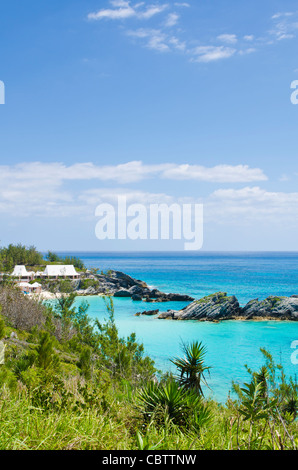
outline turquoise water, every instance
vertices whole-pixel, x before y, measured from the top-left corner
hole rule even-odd
[[[183,302],[175,302],[148,304],[125,299],[115,298],[115,319],[121,335],[128,335],[132,332],[136,332],[138,341],[143,342],[146,351],[155,361],[157,367],[163,370],[175,371],[169,359],[180,354],[181,341],[201,340],[208,348],[206,363],[212,367],[208,381],[211,391],[205,388],[205,393],[221,401],[225,401],[231,389],[232,380],[241,384],[248,378],[244,364],[256,370],[263,364],[263,358],[259,348],[264,347],[272,353],[276,361],[282,363],[287,374],[295,377],[298,371],[298,366],[291,363],[291,343],[298,339],[298,323],[284,322],[257,322],[229,321],[218,323],[188,321],[183,323],[143,316],[138,318],[134,315],[137,311],[154,308],[158,308],[162,311],[169,309],[179,309],[187,304]],[[298,253],[201,253],[197,254],[184,253],[71,253],[82,258],[87,266],[97,267],[101,270],[116,269],[126,273],[166,292],[186,293],[198,298],[220,290],[236,295],[241,305],[253,298],[263,299],[269,295],[290,295],[298,293]],[[90,305],[89,314],[102,320],[107,316],[103,300],[97,296],[91,296],[87,298]]]

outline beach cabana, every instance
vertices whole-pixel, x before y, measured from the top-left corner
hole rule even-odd
[[[26,294],[33,293],[39,294],[42,290],[42,285],[36,282],[32,284],[23,281],[18,283],[18,287],[22,290],[22,292]]]
[[[27,294],[31,292],[31,285],[27,282],[22,281],[24,282],[18,282],[18,286],[22,291],[23,293]]]
[[[41,293],[42,289],[42,288],[41,284],[40,284],[36,282],[32,284],[31,283],[30,288],[32,293],[36,293],[37,294]]]

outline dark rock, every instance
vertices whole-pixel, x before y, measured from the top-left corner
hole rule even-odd
[[[187,295],[174,293],[169,293],[171,294],[166,294],[166,299],[169,301],[190,301],[190,302],[194,301],[194,298]]]
[[[146,315],[150,316],[155,315],[159,313],[159,311],[157,308],[156,310],[152,310],[140,312],[138,312],[134,315],[138,316],[141,315]]]
[[[138,294],[133,294],[132,296],[132,300],[135,301],[142,301],[142,296]]]
[[[112,280],[116,280],[122,286],[120,287],[128,288],[137,285],[141,287],[147,287],[147,285],[144,281],[137,280],[126,274],[122,272],[118,271],[111,270],[110,272],[109,270],[109,278]]]
[[[149,297],[154,299],[165,296],[167,294],[165,294],[161,292],[157,289],[152,289],[149,294]]]
[[[129,291],[132,295],[136,294],[140,294],[139,295],[143,294],[143,291],[144,289],[137,285],[130,287],[129,289]]]
[[[127,290],[123,289],[121,289],[115,292],[114,293],[114,297],[131,297],[132,294]]]
[[[174,315],[178,312],[174,310],[169,310],[165,312],[161,312],[158,316],[159,319],[176,319],[178,318]]]
[[[182,309],[177,311],[171,310],[162,313],[157,317],[162,319],[167,318],[181,320],[217,320],[230,319],[239,317],[241,310],[239,303],[235,296],[227,296],[227,293],[218,292],[218,293],[205,297],[190,304]]]
[[[264,300],[260,301],[256,299],[249,301],[242,310],[241,315],[247,319],[258,318],[271,318],[275,319],[288,320],[298,320],[298,297],[294,296],[288,297],[282,297],[270,296]]]

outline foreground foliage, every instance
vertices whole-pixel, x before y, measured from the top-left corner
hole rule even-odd
[[[296,449],[298,444],[297,435],[298,389],[295,381],[286,378],[281,366],[276,364],[268,351],[263,350],[264,366],[258,371],[248,370],[251,380],[241,386],[233,384],[234,399],[229,398],[224,406],[203,396],[204,375],[210,368],[205,364],[206,348],[202,343],[183,344],[181,352],[182,356],[171,359],[177,368],[177,376],[162,375],[156,369],[152,360],[144,354],[144,349],[133,334],[126,338],[120,338],[115,321],[112,298],[106,298],[107,318],[104,322],[94,321],[88,316],[88,302],[77,305],[75,295],[62,296],[53,305],[43,305],[29,300],[7,285],[0,290],[0,337],[5,345],[5,364],[0,365],[0,449],[92,449],[113,450],[138,449],[142,450],[167,449]]]

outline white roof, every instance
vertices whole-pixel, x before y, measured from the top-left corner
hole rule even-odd
[[[40,284],[36,282],[32,284],[31,283],[31,287],[41,287],[41,284]]]
[[[11,275],[11,276],[20,277],[25,277],[29,276],[29,273],[27,271],[25,266],[21,265],[16,265]]]
[[[25,282],[21,282],[17,284],[20,286],[18,287],[31,287],[31,285],[29,283]]]
[[[73,276],[78,275],[73,265],[47,265],[43,274],[45,276]]]

